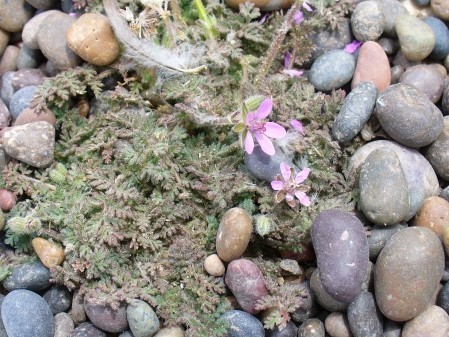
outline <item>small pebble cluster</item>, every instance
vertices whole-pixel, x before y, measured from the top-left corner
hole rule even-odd
[[[291,320],[284,329],[265,330],[261,321],[266,313],[257,310],[257,304],[268,292],[262,271],[251,259],[244,257],[253,232],[253,218],[242,208],[232,208],[222,217],[216,237],[216,253],[205,258],[204,268],[211,276],[224,277],[234,309],[226,312],[222,318],[229,324],[228,337],[351,337],[447,337],[449,333],[449,204],[449,117],[443,116],[449,112],[449,0],[355,0],[355,9],[351,18],[337,31],[324,30],[313,33],[312,40],[317,46],[310,67],[304,73],[317,91],[327,92],[342,88],[349,92],[333,125],[332,139],[346,144],[363,131],[371,118],[379,122],[383,139],[367,143],[354,153],[346,170],[347,176],[358,175],[360,213],[332,209],[321,212],[314,220],[311,232],[313,246],[301,254],[286,252],[280,266],[304,294],[303,305],[291,315]],[[12,158],[36,168],[47,168],[53,163],[56,118],[50,109],[36,114],[30,103],[37,86],[47,77],[85,62],[98,66],[108,66],[119,56],[119,44],[107,19],[104,15],[89,13],[74,18],[70,1],[43,0],[0,0],[0,169]],[[4,295],[0,295],[0,337],[101,337],[109,333],[121,337],[183,337],[183,327],[162,328],[152,306],[141,300],[114,308],[50,282],[50,269],[59,266],[65,257],[63,248],[48,240],[37,238],[31,243],[40,261],[17,266],[3,283]],[[293,164],[280,150],[270,157],[256,147],[251,154],[245,154],[245,166],[258,179],[269,182],[278,174],[280,163]],[[0,189],[0,209],[8,212],[15,204],[14,193]],[[264,1],[257,5],[266,11],[289,7],[291,2]],[[354,38],[363,44],[354,54],[343,50]],[[302,266],[316,262],[317,267],[306,270]],[[4,214],[0,212],[0,231],[4,225]],[[238,2],[232,0],[229,5],[238,8]],[[10,249],[1,243],[0,252]]]

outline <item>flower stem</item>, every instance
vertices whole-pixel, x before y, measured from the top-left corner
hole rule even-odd
[[[208,14],[204,5],[201,0],[194,0],[194,4],[198,12],[199,19],[201,20],[206,31],[208,40],[209,39],[213,39],[217,37],[219,33],[218,32],[216,28],[216,21],[215,17]]]

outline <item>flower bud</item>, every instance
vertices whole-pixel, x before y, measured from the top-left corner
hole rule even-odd
[[[34,218],[30,216],[25,216],[27,217],[16,217],[10,218],[7,222],[7,224],[10,230],[16,234],[22,235],[34,233],[40,229],[41,229],[42,225],[41,221],[37,218]]]
[[[248,111],[252,111],[257,110],[263,101],[264,101],[265,97],[261,95],[256,95],[248,98],[244,101],[244,105],[247,107]]]
[[[50,171],[49,176],[52,181],[56,183],[64,183],[67,177],[67,170],[65,166],[63,164],[59,163]]]
[[[271,218],[265,215],[260,215],[256,217],[256,232],[262,237],[269,234],[273,228],[273,222]]]

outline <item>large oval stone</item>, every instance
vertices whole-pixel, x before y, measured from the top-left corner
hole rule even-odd
[[[253,228],[251,218],[247,211],[241,208],[232,208],[226,212],[222,218],[218,229],[216,241],[216,247],[218,256],[224,261],[228,262],[239,258],[245,250],[249,242]]]
[[[432,231],[421,227],[409,227],[398,232],[388,241],[378,257],[375,270],[375,294],[378,307],[387,318],[400,322],[412,319],[424,311],[435,292],[443,274],[444,268],[444,252],[440,240]]]
[[[406,84],[399,83],[389,87],[382,92],[377,99],[376,106],[377,116],[382,127],[387,133],[391,137],[399,143],[409,147],[416,148],[428,145],[434,141],[443,129],[443,117],[439,109],[423,94],[418,89]]]
[[[39,291],[45,289],[51,285],[50,278],[50,273],[49,269],[44,266],[41,262],[31,262],[29,263],[22,264],[13,268],[11,275],[3,281],[3,286],[6,290],[10,291],[18,289],[25,289],[33,291]]]
[[[22,38],[23,42],[28,48],[35,49],[39,49],[37,38],[37,34],[41,23],[45,21],[48,16],[56,12],[57,13],[61,11],[55,10],[49,10],[40,13],[31,18],[25,25],[22,31]]]
[[[365,279],[369,261],[368,244],[364,228],[360,220],[350,213],[345,211],[335,209],[331,209],[320,213],[316,218],[312,225],[311,230],[312,241],[317,257],[317,264],[320,272],[320,276],[324,289],[333,297],[337,300],[345,303],[349,303],[361,292],[363,283]]]
[[[422,336],[429,337],[445,337],[449,336],[449,316],[444,309],[434,305],[429,307],[418,316],[411,320],[405,323],[402,332],[402,337],[418,337]]]
[[[444,126],[442,132],[438,136],[436,140],[427,148],[425,155],[436,172],[443,180],[449,181],[449,153],[447,150],[449,147],[449,116],[446,116],[443,118],[444,122]]]
[[[408,197],[408,188],[405,176],[399,159],[394,150],[387,148],[383,148],[372,151],[365,161],[361,168],[359,181],[360,197],[360,205],[363,212],[368,219],[377,224],[389,225],[398,223],[406,218],[409,210]]]
[[[409,68],[403,73],[398,82],[410,85],[416,88],[422,92],[433,104],[439,101],[443,93],[444,87],[444,77],[442,73],[433,65],[417,65]]]
[[[242,309],[251,314],[255,314],[259,312],[256,308],[257,301],[268,294],[264,278],[260,270],[256,264],[249,260],[243,259],[239,259],[231,262],[228,266],[225,278],[225,282],[237,300]]]
[[[445,58],[449,53],[449,30],[443,21],[433,17],[428,17],[423,19],[423,22],[430,26],[434,33],[435,37],[435,45],[430,55],[429,54],[430,58],[437,60],[441,60]]]
[[[103,303],[97,303],[94,299],[89,297],[84,297],[84,309],[88,317],[93,324],[97,327],[105,331],[115,333],[123,332],[128,329],[128,325],[126,311],[126,304],[121,302],[117,309],[112,308],[109,304]]]

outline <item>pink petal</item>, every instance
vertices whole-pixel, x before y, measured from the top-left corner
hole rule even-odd
[[[284,183],[280,181],[276,180],[271,182],[271,187],[276,191],[282,190],[284,186]]]
[[[307,2],[303,2],[303,6],[302,4],[303,8],[305,8],[308,12],[312,12],[313,10],[313,9]]]
[[[262,119],[268,116],[271,112],[272,111],[273,103],[271,99],[265,99],[260,105],[255,114],[256,118],[258,119]]]
[[[292,54],[290,52],[286,52],[284,56],[284,68],[289,68],[291,62]]]
[[[311,170],[309,168],[305,168],[296,175],[295,179],[295,183],[300,184],[298,183],[302,183],[305,179],[306,180]]]
[[[293,127],[293,128],[299,132],[304,135],[304,128],[301,122],[295,119],[292,119],[290,123]]]
[[[249,112],[246,117],[245,122],[246,124],[250,124],[255,120],[257,119],[257,114],[254,112]]]
[[[254,141],[251,133],[249,131],[246,136],[244,141],[244,145],[245,151],[249,154],[251,154],[253,152],[254,148]]]
[[[348,44],[346,45],[344,49],[344,51],[345,51],[352,54],[356,52],[356,51],[362,44],[362,42],[355,40]]]
[[[303,21],[304,21],[304,17],[303,13],[299,10],[295,13],[293,20],[294,23],[298,25],[299,24]]]
[[[281,162],[280,167],[281,174],[284,180],[285,181],[289,181],[291,176],[291,169],[288,165],[283,162]]]
[[[270,122],[266,122],[264,126],[265,128],[264,134],[269,137],[277,139],[282,138],[286,136],[286,132],[285,128],[280,125],[276,123]]]
[[[259,22],[260,24],[264,24],[270,15],[272,13],[265,13],[267,14],[263,15]]]
[[[300,77],[302,76],[304,72],[303,70],[291,69],[284,69],[282,72],[285,74],[289,75],[291,77]]]
[[[300,203],[305,206],[310,206],[311,202],[309,197],[303,192],[297,191],[296,193],[295,191],[295,196],[298,198]]]
[[[255,133],[256,140],[257,140],[263,152],[267,153],[269,155],[274,155],[275,153],[275,149],[271,141],[268,137],[263,134],[259,133]]]

